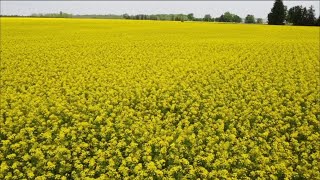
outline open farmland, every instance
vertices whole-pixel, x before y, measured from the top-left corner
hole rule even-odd
[[[176,22],[114,20],[1,18],[1,66],[0,163],[0,179],[81,179],[87,178],[116,179],[194,179],[198,178],[205,179],[320,179],[320,126],[319,27],[306,27]]]

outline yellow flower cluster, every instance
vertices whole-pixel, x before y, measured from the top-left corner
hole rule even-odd
[[[161,179],[320,179],[320,130],[319,27],[306,27],[176,22],[109,20],[63,19],[1,18],[1,58],[0,169],[0,179]]]

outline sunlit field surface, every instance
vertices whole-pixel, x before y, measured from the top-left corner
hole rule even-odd
[[[320,179],[320,126],[319,27],[306,27],[178,22],[114,20],[63,19],[1,18],[1,65],[0,164],[0,179],[82,179],[89,178],[112,179],[257,179]]]

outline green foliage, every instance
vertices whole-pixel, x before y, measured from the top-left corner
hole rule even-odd
[[[212,21],[211,15],[210,14],[206,14],[203,19],[203,21],[208,21],[206,22]]]
[[[320,26],[320,16],[319,16],[316,22],[316,25],[319,26]]]
[[[254,15],[250,15],[248,14],[245,19],[245,23],[251,24],[255,23],[255,19]]]
[[[194,19],[194,15],[195,14],[191,13],[187,15],[187,17],[189,21],[193,21]]]
[[[72,14],[64,13],[61,11],[58,13],[46,13],[48,14],[38,13],[40,14],[34,13],[30,16],[32,17],[41,17],[56,18],[69,18],[73,16]]]
[[[218,22],[234,22],[239,23],[243,20],[237,15],[233,14],[229,12],[226,12],[218,18],[214,19]]]
[[[290,8],[288,12],[287,18],[288,22],[293,24],[294,25],[299,25],[312,26],[317,24],[316,22],[315,11],[313,8],[313,6],[310,6],[308,10],[306,7],[299,6],[295,6],[295,7]]]
[[[286,8],[283,4],[282,0],[275,0],[275,2],[271,11],[268,15],[268,24],[273,25],[283,25],[285,20],[286,14]]]
[[[261,18],[257,18],[257,19],[256,23],[259,24],[263,24],[263,19]]]
[[[159,20],[176,21],[184,21],[191,20],[191,14],[187,15],[183,14],[156,14],[148,15],[144,14],[132,15],[124,14],[123,17],[124,19],[141,20]]]

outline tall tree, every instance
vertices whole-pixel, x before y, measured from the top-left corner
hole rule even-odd
[[[305,6],[302,10],[302,18],[300,20],[299,25],[306,25],[307,23],[307,14],[308,12],[306,7]]]
[[[287,14],[287,21],[293,24],[294,25],[298,25],[302,20],[302,10],[303,10],[302,6],[295,6],[291,8],[290,8]]]
[[[275,2],[271,11],[268,15],[268,24],[275,25],[283,25],[285,20],[285,16],[286,14],[285,9],[286,9],[282,1],[283,0],[275,0]]]
[[[315,25],[316,20],[315,15],[315,10],[313,9],[313,5],[312,7],[311,5],[307,11],[306,18],[306,25],[313,26],[311,25]]]
[[[308,9],[305,7],[300,6],[296,6],[289,9],[287,18],[288,22],[292,23],[294,25],[302,25],[311,26],[316,25],[315,11],[312,6]]]
[[[287,24],[287,19],[288,11],[287,6],[284,6],[284,19],[286,22]]]

